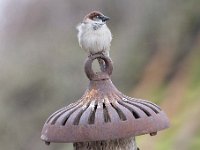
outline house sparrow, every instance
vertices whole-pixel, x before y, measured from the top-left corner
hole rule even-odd
[[[88,56],[93,55],[97,53],[100,53],[108,57],[109,57],[109,53],[112,37],[112,35],[109,29],[106,24],[106,20],[107,22],[109,19],[109,17],[103,15],[101,12],[97,11],[93,11],[85,16],[82,22],[77,26],[78,34],[78,39],[80,47],[84,49],[88,54]],[[102,63],[103,60],[98,59],[99,62],[102,69],[103,61]]]

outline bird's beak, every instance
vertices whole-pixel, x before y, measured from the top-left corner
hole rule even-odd
[[[105,22],[109,20],[110,20],[110,18],[106,16],[103,15],[100,17],[103,22]]]

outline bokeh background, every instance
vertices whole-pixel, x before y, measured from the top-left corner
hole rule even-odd
[[[196,150],[200,149],[200,38],[200,0],[127,0],[123,1],[115,0],[100,0],[96,1],[88,0],[20,0],[0,0],[0,146],[2,150],[72,150],[72,144],[53,144],[46,146],[40,139],[40,133],[44,122],[51,113],[64,106],[80,98],[84,92],[88,84],[88,80],[85,75],[83,69],[83,64],[87,55],[79,48],[76,36],[77,32],[75,27],[87,13],[93,10],[100,10],[106,15],[111,17],[111,21],[107,23],[113,34],[113,40],[111,50],[111,54],[114,64],[114,70],[112,79],[116,86],[123,92],[129,96],[151,100],[162,107],[169,117],[171,122],[171,127],[167,130],[159,132],[157,136],[152,137],[145,135],[137,138],[137,143],[141,150]]]

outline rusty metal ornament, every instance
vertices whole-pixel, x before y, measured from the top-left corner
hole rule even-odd
[[[50,116],[45,123],[41,135],[41,139],[48,144],[51,142],[62,142],[66,143],[77,142],[94,141],[114,139],[132,137],[145,134],[155,135],[159,131],[169,127],[169,121],[165,113],[161,109],[160,107],[150,101],[139,99],[129,97],[123,94],[115,87],[110,79],[112,73],[113,67],[111,59],[107,57],[100,54],[99,54],[88,57],[88,58],[85,64],[85,72],[90,81],[89,85],[85,93],[80,100],[65,107],[57,111]],[[98,58],[104,60],[105,64],[105,71],[96,73],[92,69],[92,62]]]

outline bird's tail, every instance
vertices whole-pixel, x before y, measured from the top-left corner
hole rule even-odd
[[[104,72],[106,67],[104,60],[103,60],[99,58],[96,59],[98,60],[100,67],[101,71]],[[109,55],[109,51],[104,51],[101,53],[105,56],[110,58]]]
[[[98,58],[96,59],[98,60],[100,67],[100,68],[103,73],[105,70],[105,63],[102,59]]]

